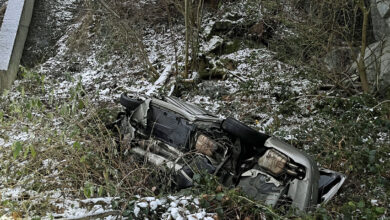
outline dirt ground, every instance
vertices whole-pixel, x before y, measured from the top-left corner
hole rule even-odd
[[[73,22],[80,7],[76,7],[82,3],[77,0],[65,1],[70,3],[64,5],[64,1],[58,0],[35,0],[34,11],[29,30],[28,37],[26,41],[22,59],[20,64],[27,67],[32,67],[47,60],[49,57],[53,57],[56,51],[55,48],[56,43],[61,36],[63,36],[69,25]]]

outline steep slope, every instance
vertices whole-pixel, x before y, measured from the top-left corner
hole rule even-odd
[[[212,182],[191,192],[192,196],[175,195],[165,183],[167,177],[149,165],[136,162],[131,156],[117,147],[117,134],[104,126],[116,120],[116,113],[122,110],[117,100],[122,92],[159,96],[173,95],[198,104],[221,117],[232,116],[259,130],[279,137],[308,152],[323,166],[348,174],[348,180],[340,195],[319,213],[331,215],[350,213],[357,216],[367,215],[371,209],[374,216],[388,215],[390,136],[388,132],[390,126],[386,103],[380,103],[373,97],[361,95],[346,97],[334,90],[324,90],[324,78],[314,76],[303,68],[280,62],[276,53],[268,49],[269,40],[298,35],[284,24],[272,21],[260,1],[228,1],[217,9],[205,7],[200,40],[198,64],[187,80],[179,76],[184,70],[184,22],[181,13],[173,6],[157,1],[140,1],[135,4],[127,1],[85,1],[51,1],[37,0],[33,23],[24,54],[20,77],[12,89],[0,97],[0,127],[0,185],[1,215],[28,218],[38,217],[81,218],[113,218],[118,215],[141,216],[170,219],[208,219],[224,212],[235,217],[258,217],[265,213],[272,216],[277,214],[260,204],[237,196],[238,192],[223,189],[223,193],[236,199],[223,207],[209,195],[221,193]],[[293,17],[300,13],[286,6]],[[208,207],[203,201],[214,201]],[[277,215],[287,214],[280,210]],[[360,203],[362,197],[369,199]],[[356,210],[365,208],[364,213]]]

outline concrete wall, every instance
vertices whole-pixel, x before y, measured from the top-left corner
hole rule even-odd
[[[9,89],[16,77],[19,65],[27,35],[29,26],[31,19],[34,4],[34,0],[9,0],[6,12],[4,16],[3,23],[1,27],[0,34],[0,93],[5,89]]]

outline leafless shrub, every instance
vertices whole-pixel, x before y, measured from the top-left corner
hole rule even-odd
[[[290,1],[264,1],[270,10],[266,15],[278,21],[283,25],[291,30],[295,35],[280,37],[276,37],[271,40],[270,48],[278,52],[279,58],[294,65],[306,66],[310,72],[318,76],[323,76],[338,87],[348,92],[352,91],[341,83],[345,80],[346,72],[334,72],[328,70],[324,62],[324,58],[327,54],[335,49],[342,47],[348,47],[354,52],[354,48],[363,46],[372,41],[373,35],[367,27],[369,23],[364,23],[365,16],[360,3],[367,5],[367,2],[352,0],[341,1],[331,0],[310,1],[302,0],[294,0]],[[357,62],[357,54],[352,58],[353,62]]]

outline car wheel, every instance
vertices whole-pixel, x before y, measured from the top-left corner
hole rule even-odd
[[[129,97],[125,94],[123,94],[125,93],[121,94],[120,101],[121,105],[122,105],[127,108],[125,109],[128,111],[132,111],[136,109],[139,105],[143,103],[143,100],[133,99]]]

